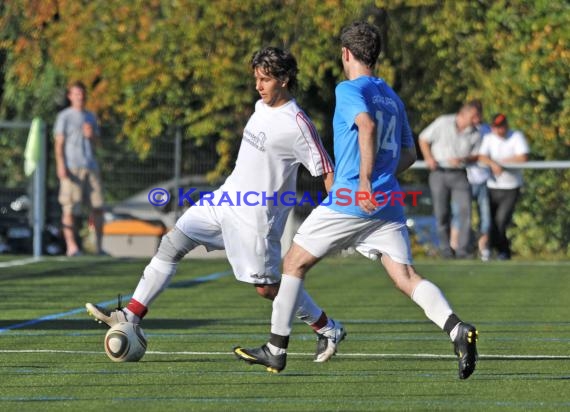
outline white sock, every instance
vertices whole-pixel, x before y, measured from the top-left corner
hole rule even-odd
[[[334,329],[335,325],[334,321],[330,318],[329,318],[326,325],[317,331],[318,334],[327,334],[325,333]]]
[[[150,262],[146,267],[133,295],[133,299],[148,307],[157,296],[167,287],[177,268],[177,263],[166,262],[153,257]]]
[[[278,294],[273,302],[273,308],[271,320],[271,333],[282,336],[288,336],[291,334],[292,326],[292,322],[300,295],[303,288],[303,280],[294,276],[283,274]]]
[[[427,317],[443,330],[446,321],[452,313],[452,309],[439,288],[429,281],[424,279],[417,285],[412,294],[411,299],[423,309]]]
[[[127,308],[126,307],[122,309],[125,314],[126,318],[127,321],[132,323],[139,324],[141,319],[140,318],[140,317],[136,315],[131,311]]]
[[[449,336],[452,342],[454,342],[457,336],[458,332],[458,328],[461,322],[456,325],[455,326],[450,333]]]
[[[276,356],[279,355],[286,353],[287,353],[287,350],[283,348],[280,348],[268,342],[266,345],[271,353],[271,354]]]
[[[314,301],[311,296],[307,293],[305,289],[303,288],[300,293],[298,302],[298,306],[296,312],[296,317],[298,318],[307,324],[311,325],[318,321],[323,311]]]

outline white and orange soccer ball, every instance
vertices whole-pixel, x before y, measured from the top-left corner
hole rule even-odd
[[[127,322],[120,322],[109,329],[106,334],[104,340],[104,348],[107,355],[110,359],[116,362],[132,362],[139,361],[145,354],[147,346],[147,340],[141,327],[135,323]]]

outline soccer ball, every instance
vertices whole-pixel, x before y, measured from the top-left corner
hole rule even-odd
[[[116,362],[132,362],[140,360],[145,355],[147,344],[147,340],[141,327],[135,323],[127,322],[122,322],[115,325],[108,330],[105,336],[104,343],[104,348],[107,355],[110,359]]]

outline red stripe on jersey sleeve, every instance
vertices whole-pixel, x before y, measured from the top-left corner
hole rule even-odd
[[[300,111],[297,115],[297,119],[302,121],[307,127],[310,133],[311,137],[318,152],[320,157],[323,170],[323,173],[331,173],[334,169],[330,158],[322,143],[322,141],[314,125],[304,112]]]

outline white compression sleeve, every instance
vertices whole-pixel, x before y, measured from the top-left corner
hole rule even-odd
[[[300,295],[303,290],[303,283],[302,279],[289,275],[283,274],[282,277],[279,291],[273,303],[273,308],[271,322],[271,333],[282,336],[289,336],[292,329],[292,322]]]

